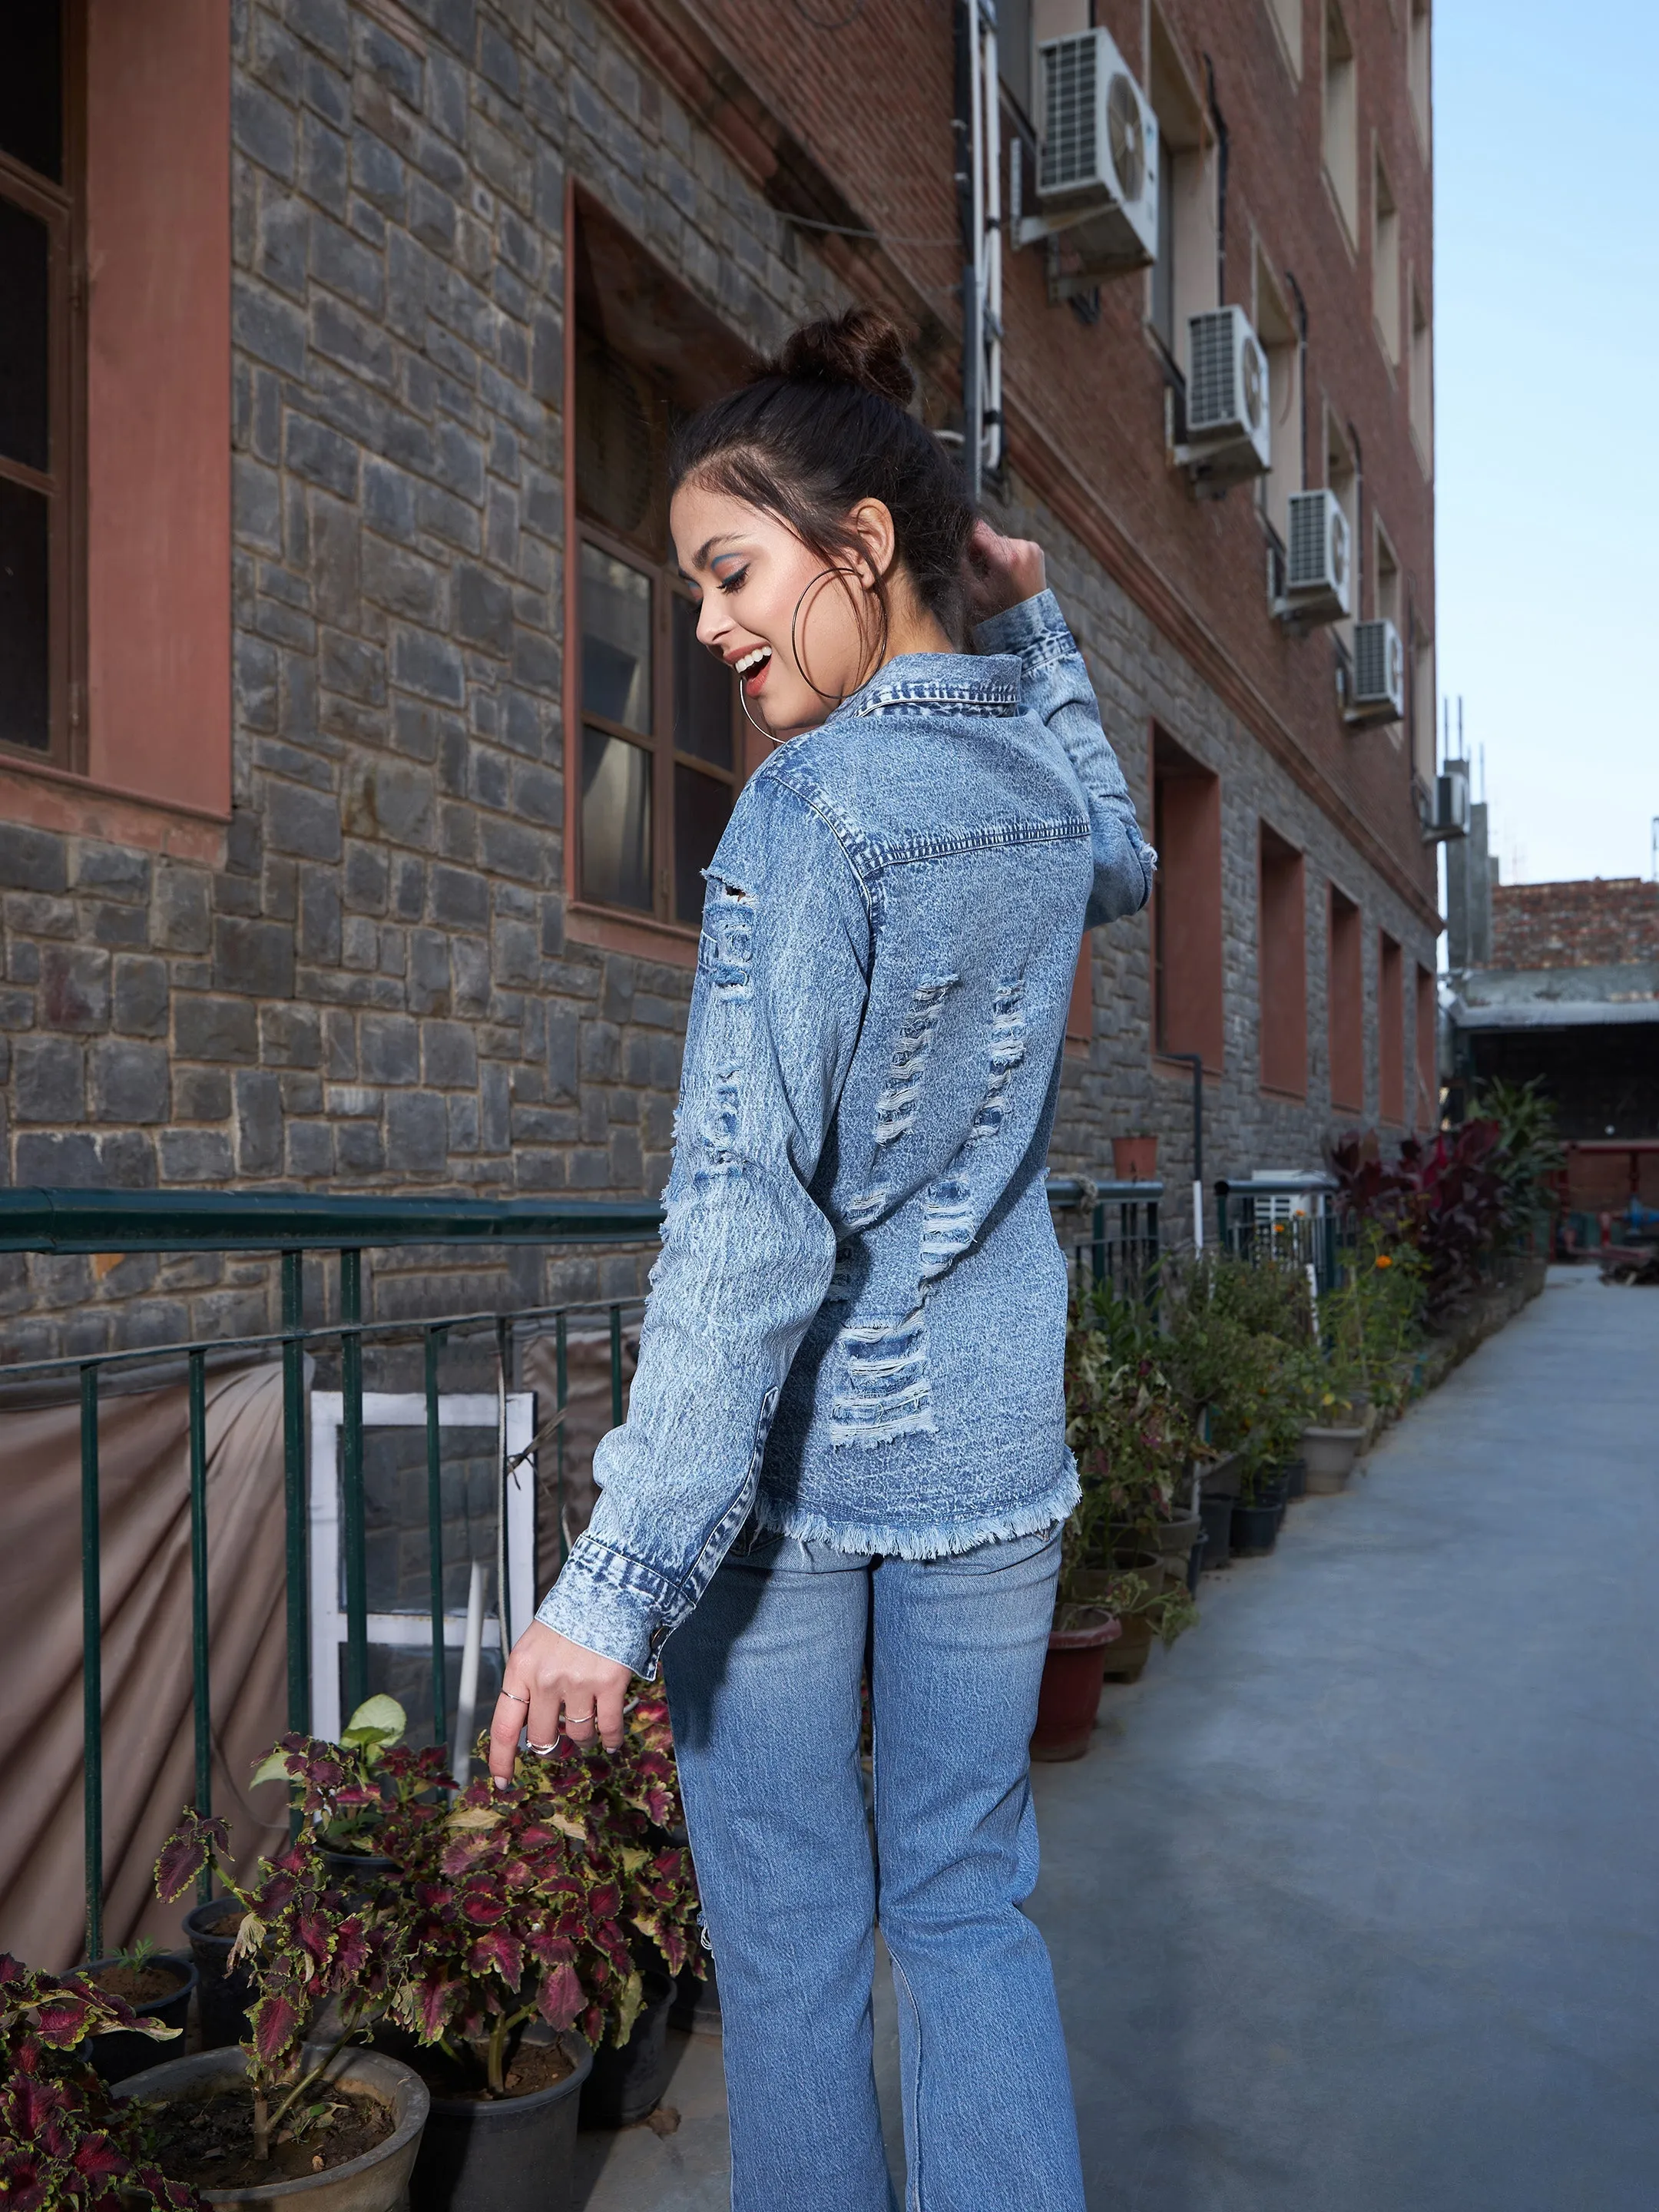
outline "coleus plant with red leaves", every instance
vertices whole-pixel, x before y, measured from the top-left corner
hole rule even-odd
[[[313,1832],[302,1829],[297,1841],[259,1863],[256,1881],[243,1887],[234,1879],[226,1821],[187,1811],[156,1862],[156,1888],[164,1902],[177,1899],[209,1868],[244,1910],[229,1964],[246,1966],[258,1994],[249,2013],[251,2035],[243,2044],[252,2093],[254,2154],[265,2159],[278,2126],[319,2081],[329,2063],[347,2041],[367,2033],[384,2011],[392,1973],[392,1932],[356,1893],[333,1883]],[[337,2035],[325,2052],[307,2067],[300,2057],[313,2016],[331,2000],[337,2000]]]
[[[131,2030],[165,2042],[178,2033],[78,1978],[61,1979],[27,1968],[9,1954],[0,1954],[0,2198],[11,2212],[203,2212],[204,2202],[191,2186],[167,2179],[155,2164],[143,2106],[116,2101],[85,2055],[88,2039],[106,2033]]]

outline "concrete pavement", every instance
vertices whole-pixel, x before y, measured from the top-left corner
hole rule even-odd
[[[1603,1289],[1589,1273],[1553,1269],[1546,1293],[1387,1436],[1347,1496],[1297,1504],[1273,1557],[1205,1578],[1202,1624],[1130,1690],[1108,1690],[1093,1752],[1078,1765],[1036,1771],[1044,1872],[1032,1908],[1053,1948],[1073,2069],[1091,2212],[1659,2212],[1659,1293]],[[677,2039],[678,2132],[585,2138],[580,2202],[592,2212],[718,2212],[727,2202],[717,2046]],[[886,1988],[878,1997],[884,2099],[895,2081]]]

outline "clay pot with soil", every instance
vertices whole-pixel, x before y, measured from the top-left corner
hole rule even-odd
[[[1030,1751],[1032,1759],[1054,1763],[1082,1757],[1088,1749],[1100,1699],[1108,1653],[1123,1637],[1123,1623],[1106,1613],[1073,1607],[1074,1625],[1052,1628],[1041,1683],[1036,1722]]]
[[[156,2021],[167,2028],[182,2031],[186,2024],[191,1997],[198,1984],[197,1969],[190,1957],[142,1948],[137,1951],[94,1960],[81,1974],[108,1995],[122,1999],[142,2018]],[[158,2048],[156,2041],[143,2033],[118,2031],[91,2037],[86,2047],[94,2066],[106,2082],[116,2083],[153,2066]]]
[[[250,2208],[302,2201],[306,2212],[392,2212],[404,2201],[428,2116],[430,2098],[414,2071],[386,2054],[349,2048],[334,2055],[313,2087],[274,2127],[265,2159],[255,2155],[253,2090],[241,2050],[204,2051],[136,2073],[119,2086],[119,2100],[142,2100],[154,2112],[156,2162],[169,2178],[191,2183],[217,2206]],[[323,2055],[307,2052],[307,2067]]]
[[[430,2112],[410,2186],[410,2212],[566,2212],[572,2199],[574,2146],[580,2103],[592,2066],[592,2051],[581,2036],[532,2022],[524,2028],[506,2065],[501,2091],[491,2092],[482,2071],[448,2057],[441,2049],[398,2039],[397,2053],[420,2075],[430,2097]]]

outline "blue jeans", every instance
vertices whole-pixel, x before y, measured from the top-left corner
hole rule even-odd
[[[1037,1878],[1037,1844],[1027,1762],[1060,1559],[1059,1529],[926,1560],[862,1556],[757,1531],[750,1525],[666,1649],[666,1674],[688,1821],[720,1990],[732,2138],[733,2212],[892,2212],[872,2068],[873,1927],[879,1917],[897,1995],[909,2212],[1082,2212],[1084,2199],[1068,2070],[1048,1952],[1021,1907]],[[877,1865],[872,1860],[860,1766],[860,1679],[867,1657],[872,1686]]]

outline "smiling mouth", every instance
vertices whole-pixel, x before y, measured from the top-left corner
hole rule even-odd
[[[745,692],[752,696],[761,688],[772,657],[772,648],[763,644],[741,656],[732,665]]]

